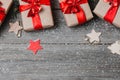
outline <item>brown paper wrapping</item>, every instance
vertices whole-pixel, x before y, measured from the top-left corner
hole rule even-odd
[[[99,0],[99,1],[96,7],[93,12],[98,16],[103,19],[104,19],[104,17],[110,8],[111,6],[108,2],[104,2],[104,0]],[[120,19],[120,6],[118,10],[118,11],[113,21],[113,24],[118,27],[120,28],[120,21],[119,23]]]
[[[52,15],[51,8],[50,6],[42,5],[41,6],[43,9],[39,14],[41,21],[43,29],[44,28],[48,28],[54,26],[53,19]],[[27,10],[22,12],[21,13],[22,20],[23,24],[23,27],[25,31],[30,31],[34,30],[33,22],[32,21],[32,17],[27,17],[29,10]],[[19,1],[21,6],[22,5],[26,5],[26,3],[20,0]]]
[[[72,27],[78,25],[79,24],[77,18],[76,14],[63,14],[67,25],[68,27]],[[80,5],[84,11],[86,16],[87,21],[88,21],[93,18],[93,16],[88,3],[84,3],[86,4],[82,4]],[[59,4],[60,3],[64,0],[59,0]]]
[[[5,13],[7,14],[9,10],[12,3],[12,0],[7,1],[9,0],[0,0],[2,3],[3,4],[2,7],[5,8]],[[0,26],[2,24],[1,20],[0,22]]]

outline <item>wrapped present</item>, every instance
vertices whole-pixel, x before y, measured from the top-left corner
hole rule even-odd
[[[19,0],[20,3],[19,10],[21,13],[21,14],[23,25],[24,30],[29,31],[42,29],[52,27],[54,25],[53,20],[51,9],[50,0]]]
[[[109,22],[110,23],[115,25],[116,26],[120,28],[120,21],[119,23],[120,19],[120,9],[119,4],[120,6],[120,0],[99,0],[99,1],[95,9],[94,8],[94,13],[100,17],[101,18]]]
[[[12,3],[12,0],[7,1],[9,0],[1,0],[0,3],[0,25],[1,25],[5,18],[7,13],[8,12],[10,7]]]
[[[92,12],[91,11],[87,0],[59,0],[60,6],[61,9],[65,18],[65,20],[69,28],[70,27],[75,26],[79,24],[82,24],[89,20],[93,18]]]

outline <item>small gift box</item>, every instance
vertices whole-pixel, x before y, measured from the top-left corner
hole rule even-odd
[[[7,13],[8,13],[10,7],[12,3],[12,0],[7,1],[9,0],[0,0],[0,25],[1,25],[5,18]]]
[[[89,20],[93,18],[92,12],[91,11],[87,0],[59,0],[60,6],[61,9],[65,18],[66,22],[69,27],[75,26],[79,24],[82,24]]]
[[[94,11],[94,13],[100,17],[101,18],[107,21],[112,24],[113,24],[118,27],[120,28],[120,21],[119,23],[120,19],[120,10],[119,3],[120,5],[120,0],[99,0],[99,1]]]
[[[54,25],[53,20],[51,9],[50,0],[19,0],[20,4],[19,9],[20,10],[22,19],[23,25],[24,30],[29,31],[42,29],[52,27]]]

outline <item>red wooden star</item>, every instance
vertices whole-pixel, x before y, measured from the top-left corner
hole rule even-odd
[[[35,55],[37,54],[38,50],[42,50],[43,49],[41,45],[40,44],[40,39],[36,40],[32,41],[34,40],[30,40],[30,44],[27,49],[32,51]]]

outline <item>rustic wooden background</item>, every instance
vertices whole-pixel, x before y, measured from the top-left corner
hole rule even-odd
[[[110,44],[120,39],[120,29],[115,28],[114,26],[102,20],[95,16],[95,18],[85,24],[81,26],[78,26],[74,28],[68,28],[65,23],[63,16],[58,5],[58,0],[51,0],[52,4],[52,9],[55,23],[54,27],[50,29],[37,31],[29,32],[24,32],[23,30],[23,34],[21,38],[17,38],[14,33],[8,33],[9,26],[8,25],[9,21],[13,21],[16,20],[13,16],[12,18],[13,10],[14,6],[13,6],[8,14],[6,19],[0,29],[0,80],[120,80],[120,56],[116,54],[112,54],[107,48]],[[97,45],[92,45],[85,41],[85,34],[89,33],[92,29],[102,32],[101,41],[101,43]],[[32,39],[37,39],[40,38],[44,50],[38,52],[38,54],[34,56],[30,51],[26,50],[26,49],[29,44],[29,40]],[[90,5],[92,10],[93,10],[98,1],[99,0],[89,0]],[[19,16],[16,19],[21,20]]]

